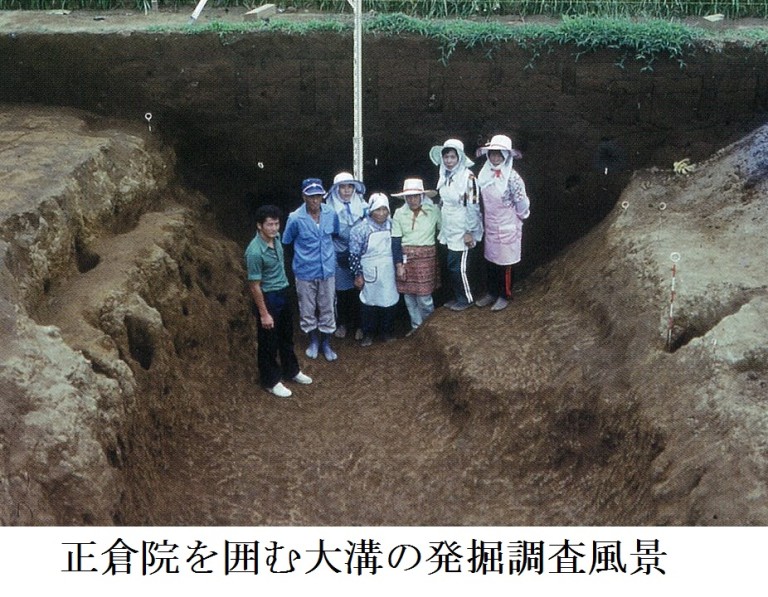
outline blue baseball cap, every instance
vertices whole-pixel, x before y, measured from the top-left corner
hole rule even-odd
[[[302,194],[307,195],[325,195],[326,193],[322,183],[321,179],[317,178],[308,178],[302,181]]]

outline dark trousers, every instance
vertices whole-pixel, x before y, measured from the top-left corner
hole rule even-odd
[[[373,337],[378,332],[386,336],[390,336],[394,334],[394,323],[397,304],[389,307],[383,307],[361,304],[361,326],[364,334]]]
[[[300,369],[298,361],[294,351],[292,314],[286,291],[277,291],[264,293],[265,302],[268,310],[274,321],[274,328],[268,330],[263,328],[257,311],[258,325],[257,341],[258,339],[257,359],[261,382],[265,388],[271,388],[283,379],[291,379],[299,373]]]
[[[336,311],[337,309],[336,321],[337,325],[343,325],[352,332],[361,327],[360,318],[360,301],[359,297],[360,291],[356,288],[345,290],[336,290]]]
[[[513,272],[512,265],[498,265],[493,263],[487,262],[487,292],[493,296],[500,297],[507,299],[512,299]]]
[[[458,251],[448,250],[447,263],[452,288],[455,300],[461,303],[472,303],[474,299],[472,292],[469,278],[470,264],[474,248],[463,251]]]

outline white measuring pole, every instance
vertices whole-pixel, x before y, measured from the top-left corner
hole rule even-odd
[[[363,121],[362,112],[362,0],[347,0],[354,12],[354,41],[353,64],[354,96],[354,126],[353,149],[353,175],[356,180],[363,181],[363,136],[362,125]]]
[[[199,1],[195,9],[190,17],[190,22],[192,21],[196,21],[201,13],[207,2],[207,0],[199,0]]]

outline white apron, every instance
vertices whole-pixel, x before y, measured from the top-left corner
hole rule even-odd
[[[372,231],[368,239],[367,251],[361,256],[361,261],[365,283],[360,294],[360,299],[363,304],[371,306],[388,307],[396,304],[400,298],[396,288],[395,273],[391,244],[391,230]]]

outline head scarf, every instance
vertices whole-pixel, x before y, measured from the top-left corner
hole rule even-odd
[[[389,212],[390,209],[389,200],[387,196],[383,193],[375,193],[370,196],[368,204],[369,204],[369,213],[377,209],[382,207],[386,207]]]
[[[363,183],[354,179],[352,175],[346,172],[341,172],[334,177],[333,185],[330,188],[325,200],[342,218],[344,213],[349,224],[363,217],[364,214],[365,202],[363,198],[366,189]],[[356,189],[348,203],[342,199],[339,193],[339,186],[343,184],[351,184]]]
[[[434,164],[439,166],[439,179],[436,188],[438,191],[444,186],[451,183],[454,180],[458,180],[464,172],[470,168],[475,164],[465,154],[463,142],[457,139],[448,139],[443,145],[433,146],[430,151],[430,158]],[[455,167],[451,171],[446,168],[442,158],[442,154],[445,149],[453,149],[458,154],[458,161]]]
[[[495,135],[490,142],[476,151],[476,156],[487,155],[488,152],[493,150],[500,151],[504,157],[504,161],[498,166],[493,166],[487,158],[478,176],[478,185],[482,189],[494,184],[500,193],[506,192],[508,183],[512,170],[514,157],[520,157],[520,153],[512,148],[512,141],[508,136],[502,135]]]
[[[504,161],[498,166],[493,166],[487,158],[478,176],[478,184],[481,189],[494,185],[501,193],[506,190],[513,166],[513,157],[512,152],[505,150],[499,150],[504,157]]]

